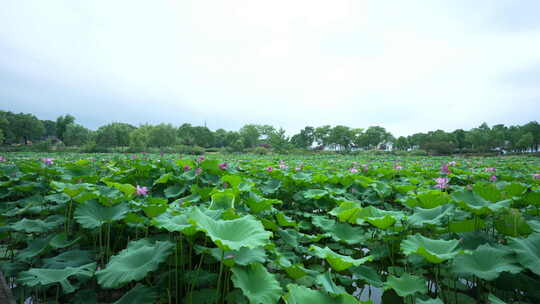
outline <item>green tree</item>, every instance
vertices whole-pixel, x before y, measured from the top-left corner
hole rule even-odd
[[[311,147],[314,141],[315,137],[314,132],[315,134],[315,130],[312,126],[308,126],[303,129],[297,134],[293,135],[290,140],[291,144],[296,147],[306,149]]]
[[[20,114],[14,114],[10,120],[9,124],[14,136],[16,141],[22,141],[27,145],[29,140],[35,140],[41,138],[41,137],[45,131],[44,127],[41,121],[31,114],[20,113]]]
[[[353,144],[354,134],[350,128],[342,125],[334,126],[330,131],[328,140],[330,144],[340,150],[344,150],[349,151]]]
[[[530,149],[532,149],[534,141],[534,137],[532,133],[530,132],[526,132],[528,133],[523,134],[517,143],[517,148],[518,148],[520,152],[524,152]]]
[[[129,124],[124,123],[114,122],[101,127],[97,130],[96,141],[96,145],[104,147],[108,147],[129,146],[129,134],[136,128]]]
[[[58,117],[56,123],[56,136],[62,141],[64,141],[64,134],[66,131],[68,125],[74,123],[76,118],[68,114],[66,114],[66,115]]]
[[[399,136],[401,137],[398,137],[395,144],[395,148],[398,150],[403,150],[403,151],[408,149],[409,147],[409,143],[407,138],[403,136]]]
[[[150,124],[145,124],[140,126],[129,133],[129,144],[130,150],[134,151],[144,151],[148,148],[150,140],[150,135],[153,128]]]
[[[63,133],[64,139],[63,143],[67,146],[80,146],[86,143],[90,140],[91,136],[91,132],[92,131],[79,124],[71,123],[67,125],[65,132]]]
[[[246,148],[252,148],[258,145],[259,143],[259,139],[261,135],[259,131],[259,127],[257,125],[251,124],[247,124],[242,127],[239,131],[239,133],[241,137]]]
[[[271,133],[268,136],[268,142],[269,144],[272,148],[273,149],[278,152],[283,152],[291,148],[290,141],[289,143],[289,139],[285,134],[285,130],[282,128],[278,129],[280,130],[275,130]]]
[[[170,124],[165,124],[163,123],[158,125],[149,127],[149,139],[147,144],[152,147],[158,147],[156,148],[167,147],[172,146],[176,144],[177,140],[177,129]]]
[[[177,134],[180,144],[187,145],[194,145],[195,143],[194,127],[191,124],[187,123],[183,123],[178,129]]]
[[[198,146],[207,148],[213,146],[214,144],[214,133],[206,127],[202,126],[192,127],[192,133],[194,137],[194,144]]]
[[[330,144],[329,139],[330,138],[331,126],[329,125],[323,125],[325,126],[318,127],[315,129],[314,134],[314,139],[320,147],[321,146],[327,146]]]
[[[43,135],[45,137],[50,137],[55,136],[57,135],[56,130],[56,122],[51,120],[42,120],[42,121],[45,131]]]

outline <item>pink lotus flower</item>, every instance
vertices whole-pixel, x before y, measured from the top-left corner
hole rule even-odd
[[[140,187],[138,184],[136,187],[136,193],[138,196],[142,196],[147,195],[148,191],[148,188],[146,186]]]
[[[488,179],[493,182],[497,181],[497,176],[495,175],[493,175]]]
[[[451,172],[448,167],[448,164],[443,164],[441,167],[441,173],[444,174],[450,174]]]
[[[299,167],[297,167],[296,166],[295,171],[300,171],[303,169]]]
[[[362,164],[361,166],[365,168],[366,168],[370,165],[366,164]]]
[[[5,162],[6,160],[6,158],[2,156],[0,156],[0,162]]]
[[[139,157],[136,155],[131,155],[131,159],[136,159]]]
[[[450,161],[450,163],[449,161],[447,165],[450,166],[455,166],[457,164],[456,161]]]
[[[487,168],[485,168],[484,171],[487,172],[494,172],[497,170],[495,168],[491,167]]]
[[[356,166],[358,163],[355,161],[353,161],[352,164],[354,166]]]
[[[352,173],[358,173],[358,169],[354,167],[352,169],[351,167],[349,171]]]
[[[197,159],[198,162],[201,162],[205,160],[205,157],[203,156],[199,156]]]
[[[225,170],[227,168],[228,164],[225,162],[223,163],[218,164],[219,167],[223,170]]]
[[[202,169],[201,168],[197,168],[195,171],[196,175],[200,175],[202,173]]]
[[[266,171],[271,172],[273,171],[273,168],[270,166],[266,168]]]
[[[54,162],[53,163],[54,159],[55,158],[41,158],[41,160],[44,164],[48,165],[52,165]]]
[[[447,177],[439,177],[441,178],[436,178],[435,180],[437,184],[436,183],[435,188],[443,189],[448,188],[448,184],[449,180]]]
[[[397,170],[401,170],[404,168],[402,166],[398,165],[394,165],[394,167],[393,168]]]
[[[280,161],[279,168],[282,169],[286,169],[289,167],[282,161]]]
[[[532,174],[532,177],[535,179],[540,179],[540,174]]]
[[[192,168],[188,165],[185,165],[183,168],[184,171],[188,171]]]

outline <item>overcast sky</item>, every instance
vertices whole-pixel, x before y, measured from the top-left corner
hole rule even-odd
[[[42,119],[53,119],[65,113],[74,115],[78,122],[93,129],[113,121],[133,123],[183,123],[235,130],[247,123],[269,124],[286,129],[290,135],[307,125],[318,126],[328,124],[364,128],[374,125],[384,126],[396,136],[438,129],[449,131],[459,128],[469,129],[483,123],[522,124],[540,117],[540,1],[499,0],[410,0],[404,1],[320,0],[177,0],[173,1],[65,0],[3,0],[0,6],[0,109],[18,112],[30,112]]]

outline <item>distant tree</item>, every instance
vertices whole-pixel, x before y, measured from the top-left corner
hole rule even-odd
[[[325,125],[320,127],[315,128],[314,133],[314,139],[320,147],[321,146],[326,146],[330,145],[329,139],[330,139],[331,126],[329,125]]]
[[[227,131],[221,128],[213,132],[214,140],[214,146],[219,148],[227,146],[227,141],[226,143],[227,135]]]
[[[129,124],[124,123],[114,122],[101,127],[97,130],[96,141],[97,146],[107,147],[129,146],[129,134],[136,128]]]
[[[393,137],[391,133],[387,132],[385,128],[378,126],[371,126],[363,134],[364,138],[363,143],[369,148],[377,148],[380,144],[384,144],[392,141]]]
[[[14,141],[15,137],[12,130],[10,126],[10,120],[13,118],[14,114],[10,112],[0,111],[0,130],[2,130],[3,135],[3,139],[1,143]]]
[[[148,145],[152,147],[157,147],[158,148],[172,146],[177,143],[177,129],[170,124],[166,124],[162,123],[162,124],[157,125],[150,128]]]
[[[408,149],[409,147],[409,143],[406,137],[402,136],[398,137],[395,143],[395,148],[398,150],[403,150],[403,151]]]
[[[68,114],[67,115],[61,116],[58,117],[56,123],[56,135],[60,140],[64,141],[64,134],[66,131],[68,125],[74,123],[76,118]]]
[[[280,128],[279,130],[275,130],[271,133],[268,136],[268,142],[269,144],[272,148],[273,149],[278,152],[283,152],[291,148],[291,143],[290,145],[289,138],[284,134],[286,133],[284,129]]]
[[[256,125],[252,124],[247,124],[242,127],[239,131],[239,133],[241,137],[246,148],[252,148],[259,144],[259,139],[261,135],[259,131],[260,128]]]
[[[190,124],[188,123],[184,123],[179,127],[177,131],[177,135],[179,140],[179,143],[185,145],[194,145],[195,143],[194,127]]]
[[[334,146],[340,150],[344,150],[349,151],[353,144],[354,134],[350,128],[346,126],[339,125],[334,127],[330,130],[328,141],[330,145]]]
[[[64,139],[63,143],[67,146],[80,146],[86,143],[90,140],[91,136],[91,132],[92,131],[79,124],[71,123],[67,125],[65,132],[63,133]]]
[[[452,132],[452,133],[454,137],[456,145],[456,148],[460,150],[464,149],[467,145],[466,138],[466,131],[465,131],[461,129],[458,129]]]
[[[290,140],[291,143],[294,147],[306,149],[311,147],[315,139],[315,134],[314,136],[315,129],[312,127],[308,126],[303,129],[297,134],[293,135]]]
[[[42,120],[42,123],[44,127],[45,131],[43,135],[45,137],[57,136],[56,129],[56,123],[55,121],[47,120]]]
[[[35,140],[41,138],[45,130],[42,122],[33,115],[29,114],[20,113],[12,116],[10,120],[9,125],[12,131],[16,141],[22,141],[27,145],[29,140]]]
[[[132,151],[145,151],[149,146],[151,132],[154,127],[148,124],[144,124],[133,130],[129,134],[129,146]]]
[[[517,147],[521,153],[522,152],[529,150],[527,149],[532,149],[532,148],[534,141],[534,137],[532,133],[530,132],[526,132],[528,133],[523,134],[519,140],[517,144]]]
[[[211,130],[204,126],[197,126],[192,128],[193,132],[194,140],[195,145],[207,148],[213,146],[215,138],[214,139],[214,134]]]

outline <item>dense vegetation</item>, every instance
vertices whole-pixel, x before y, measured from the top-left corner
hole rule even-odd
[[[101,127],[95,132],[75,122],[75,118],[70,115],[59,116],[56,121],[40,120],[33,115],[0,111],[0,142],[7,144],[27,144],[34,140],[32,151],[48,151],[59,144],[72,147],[81,152],[106,152],[121,147],[130,152],[154,151],[201,154],[205,151],[220,150],[231,152],[255,152],[261,154],[271,151],[284,152],[294,150],[321,150],[328,149],[348,152],[353,150],[386,149],[391,147],[395,150],[421,150],[431,154],[503,152],[514,152],[537,151],[540,146],[540,123],[530,122],[521,126],[507,126],[500,124],[489,127],[486,123],[467,131],[460,129],[450,132],[439,130],[396,138],[381,126],[372,126],[366,129],[337,126],[306,127],[289,138],[283,129],[277,129],[269,125],[247,124],[237,131],[228,131],[221,129],[214,131],[202,126],[195,126],[185,123],[178,127],[168,124],[151,125],[145,124],[137,127],[124,123],[114,122]]]
[[[270,157],[239,155],[225,159],[179,158],[172,155],[8,154],[0,159],[0,248],[1,268],[19,301],[31,297],[35,303],[355,303],[371,298],[376,302],[395,303],[540,303],[540,163],[538,158],[513,157],[497,158],[439,158],[435,157],[377,158],[359,158],[350,156]]]

